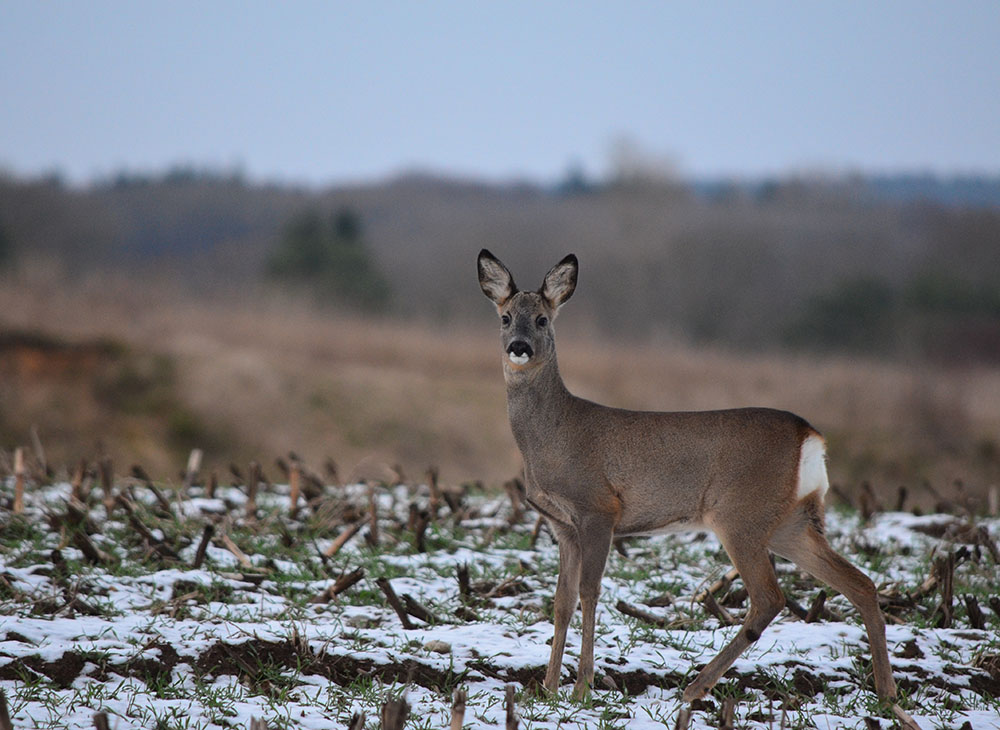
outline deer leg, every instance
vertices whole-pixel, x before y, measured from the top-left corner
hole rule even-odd
[[[551,644],[551,651],[543,686],[549,693],[557,693],[568,626],[576,608],[579,590],[581,563],[581,552],[577,530],[571,526],[549,521],[558,540],[560,565],[554,600],[554,632]]]
[[[729,539],[726,535],[718,534],[735,568],[739,571],[750,599],[750,607],[743,624],[736,636],[720,653],[705,666],[684,692],[683,701],[690,702],[707,694],[733,662],[753,643],[757,641],[764,630],[784,606],[785,601],[772,566],[766,546],[735,537]]]
[[[613,521],[607,515],[593,515],[582,522],[579,533],[581,534],[582,561],[579,584],[582,615],[582,641],[577,678],[573,693],[573,699],[580,700],[586,697],[593,683],[594,671],[594,653],[596,610],[603,575],[612,540]]]
[[[793,561],[803,569],[845,596],[858,610],[865,625],[871,648],[874,680],[877,696],[884,701],[895,700],[897,692],[887,651],[884,619],[878,603],[877,591],[872,581],[863,573],[830,547],[824,535],[812,524],[805,520],[800,520],[779,528],[772,540],[772,547],[776,553]]]

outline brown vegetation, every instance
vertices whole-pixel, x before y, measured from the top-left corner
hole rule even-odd
[[[26,359],[24,341],[0,357],[0,436],[4,450],[29,443],[34,425],[52,464],[59,466],[93,456],[99,441],[118,464],[141,462],[158,478],[174,479],[191,447],[205,448],[207,467],[220,468],[219,460],[268,460],[293,448],[308,462],[321,465],[328,456],[339,462],[342,479],[375,464],[398,465],[409,474],[421,474],[429,464],[439,465],[445,483],[480,479],[497,486],[519,471],[519,456],[508,429],[498,347],[493,323],[481,328],[427,320],[423,323],[339,316],[247,289],[243,298],[189,299],[166,286],[107,275],[68,284],[28,270],[0,287],[1,325],[8,331],[44,332],[44,346]],[[882,496],[905,484],[916,499],[933,497],[920,487],[925,480],[940,494],[952,495],[956,478],[975,496],[1000,479],[1000,370],[988,367],[940,368],[863,359],[782,354],[747,354],[666,344],[629,344],[579,328],[569,310],[559,319],[561,368],[572,391],[601,402],[636,409],[695,409],[758,405],[787,408],[805,416],[830,439],[830,476],[849,491],[868,480]],[[466,307],[490,309],[470,286]],[[41,357],[47,365],[24,365]]]

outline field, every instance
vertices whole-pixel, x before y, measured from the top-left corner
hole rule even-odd
[[[168,281],[130,279],[109,274],[66,281],[31,270],[0,287],[0,448],[30,445],[33,427],[56,469],[103,451],[124,468],[138,462],[159,479],[171,479],[191,448],[204,449],[208,468],[224,471],[231,460],[242,464],[294,450],[313,464],[335,459],[343,480],[386,479],[386,464],[413,479],[434,463],[444,482],[455,484],[478,480],[496,487],[519,472],[521,459],[508,429],[495,316],[476,285],[470,257],[464,309],[481,315],[479,324],[445,319],[368,319],[320,310],[256,289],[190,298]],[[1000,481],[1000,369],[987,365],[933,366],[925,361],[893,361],[784,352],[747,352],[692,347],[670,339],[616,340],[591,329],[572,307],[591,295],[579,291],[557,322],[560,368],[570,389],[585,397],[627,409],[674,410],[767,406],[796,411],[824,433],[830,445],[830,476],[845,492],[856,493],[866,481],[887,502],[902,484],[925,510],[962,488],[983,499],[989,486]],[[23,366],[4,346],[4,330],[46,337],[50,346],[25,353]]]
[[[579,705],[568,699],[580,639],[578,620],[571,626],[561,692],[551,699],[538,690],[548,654],[558,547],[511,493],[438,486],[434,477],[397,484],[334,484],[291,459],[284,484],[266,482],[254,466],[220,482],[191,470],[178,484],[115,475],[108,461],[78,472],[69,482],[27,483],[22,509],[13,475],[0,481],[0,678],[15,728],[90,728],[95,713],[105,712],[112,728],[204,729],[247,728],[255,716],[272,728],[341,728],[362,711],[373,728],[384,701],[404,696],[411,710],[406,728],[448,728],[454,689],[468,692],[464,728],[504,727],[504,688],[513,685],[520,728],[673,728],[685,684],[735,630],[729,619],[746,611],[745,594],[714,537],[696,533],[631,541],[611,553],[598,611],[597,680],[591,699]],[[918,514],[833,507],[829,514],[830,541],[876,580],[889,618],[888,640],[902,705],[924,728],[996,728],[1000,714],[1000,605],[996,540],[1000,519],[973,515],[974,505],[953,503],[950,514]],[[871,684],[868,650],[858,616],[841,596],[826,596],[812,580],[780,560],[776,567],[790,606],[740,660],[707,699],[693,704],[690,728],[723,727],[724,708],[734,708],[733,727],[889,727],[893,714],[877,705]],[[387,598],[390,588],[402,607],[394,611]]]
[[[465,727],[497,727],[505,723],[505,689],[513,686],[521,728],[674,726],[684,685],[736,630],[728,623],[747,609],[740,580],[724,580],[730,567],[715,538],[698,533],[630,542],[610,557],[598,617],[598,688],[583,705],[568,700],[579,643],[578,623],[571,630],[560,697],[541,695],[558,561],[556,544],[502,489],[521,467],[507,421],[494,318],[470,274],[466,304],[482,321],[367,319],[312,307],[258,288],[188,297],[167,282],[130,280],[108,274],[69,281],[29,270],[0,286],[0,675],[15,727],[92,727],[94,712],[107,712],[111,728],[245,728],[259,716],[272,728],[345,728],[355,713],[366,712],[371,728],[384,701],[405,695],[413,728],[447,728],[454,689],[468,691]],[[831,541],[879,583],[890,620],[889,642],[903,707],[925,727],[997,727],[1000,670],[996,490],[1000,477],[1000,374],[997,367],[697,348],[666,338],[638,342],[602,336],[567,310],[558,321],[561,370],[573,392],[610,404],[641,409],[694,409],[758,405],[796,410],[824,432],[830,444]],[[781,561],[777,569],[791,606],[705,701],[694,705],[691,727],[722,727],[732,707],[736,726],[865,727],[894,722],[871,693],[867,646],[854,609]],[[17,514],[12,451],[18,445],[28,454],[27,493]],[[179,469],[193,448],[205,450],[197,475]],[[386,585],[400,597],[402,613],[389,607]]]

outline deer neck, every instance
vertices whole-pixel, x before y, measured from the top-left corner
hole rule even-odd
[[[530,371],[509,371],[505,373],[508,413],[513,435],[523,455],[528,458],[530,454],[550,443],[554,434],[566,421],[566,412],[573,399],[561,377],[554,354],[550,359]]]

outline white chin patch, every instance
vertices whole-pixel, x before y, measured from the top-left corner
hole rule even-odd
[[[528,362],[530,358],[527,354],[523,354],[517,355],[513,353],[509,353],[508,357],[513,364],[520,366],[522,366]]]

